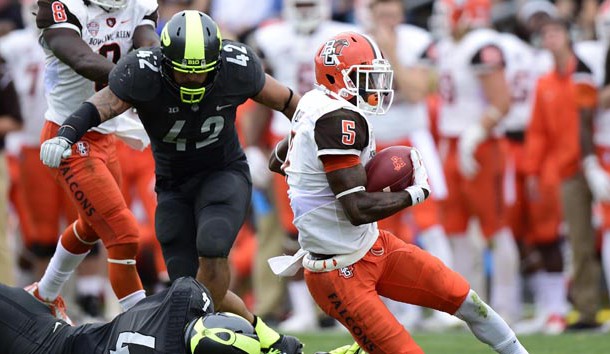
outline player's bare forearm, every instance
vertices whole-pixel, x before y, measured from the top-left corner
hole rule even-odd
[[[487,131],[491,131],[508,112],[511,104],[511,100],[510,91],[506,82],[504,71],[503,69],[497,69],[479,76],[482,87],[482,92],[485,92],[486,99],[489,103],[488,109],[486,110],[481,123]]]
[[[284,162],[286,158],[288,147],[288,137],[286,137],[277,144],[271,154],[269,161],[269,169],[273,172],[283,175],[285,175],[281,167]]]
[[[296,109],[298,103],[301,97],[300,95],[292,90],[292,95],[290,89],[269,75],[266,75],[266,79],[263,88],[253,99],[258,102],[272,109],[282,112],[287,117],[291,119]]]
[[[43,38],[56,57],[71,67],[76,72],[80,75],[92,81],[100,83],[108,83],[108,76],[114,65],[111,61],[97,53],[93,52],[91,48],[86,44],[75,30],[64,28],[55,28],[43,31]]]
[[[119,98],[111,91],[109,87],[106,87],[99,91],[90,98],[87,101],[93,104],[97,109],[99,113],[101,122],[108,120],[124,112],[132,106],[128,103]]]
[[[380,220],[396,213],[412,204],[410,194],[404,191],[387,193],[385,192],[376,192],[370,193],[362,191],[342,196],[339,200],[350,222],[355,225],[359,225],[369,223]],[[349,168],[340,169],[326,174],[330,186],[335,195],[360,186],[366,186],[366,174],[363,166],[360,164]]]
[[[153,26],[146,24],[136,27],[134,32],[133,39],[133,44],[134,48],[151,47],[155,47],[160,45],[159,37],[155,30]]]

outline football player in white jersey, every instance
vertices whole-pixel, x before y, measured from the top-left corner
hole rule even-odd
[[[125,118],[101,126],[87,133],[80,142],[75,142],[71,157],[65,160],[60,168],[50,170],[54,177],[68,195],[78,210],[79,218],[63,232],[54,254],[41,281],[27,288],[36,298],[48,304],[56,316],[68,321],[63,302],[59,296],[63,284],[97,241],[101,239],[108,252],[108,274],[112,287],[124,311],[146,296],[136,269],[135,262],[138,246],[138,224],[124,202],[119,186],[120,171],[115,149],[113,133],[142,148],[146,142],[144,130],[139,122]],[[41,141],[55,136],[64,120],[97,90],[101,89],[108,81],[108,74],[120,58],[133,48],[153,46],[160,44],[155,30],[158,6],[155,0],[40,0],[36,20],[37,26],[42,30],[41,43],[47,55],[45,71],[45,82],[48,98],[48,108],[45,114],[46,122],[41,134]]]
[[[7,134],[7,151],[19,172],[18,181],[14,181],[18,198],[22,203],[19,213],[21,230],[24,246],[34,257],[32,261],[34,266],[33,275],[37,278],[41,277],[55,249],[62,214],[66,215],[67,223],[76,220],[76,211],[61,188],[54,181],[47,169],[40,161],[40,132],[44,123],[44,114],[47,107],[43,79],[45,60],[45,55],[38,42],[39,33],[33,25],[26,28],[12,31],[0,39],[0,55],[9,74],[20,79],[15,81],[15,89],[19,98],[19,105],[24,122],[22,130]],[[33,21],[25,22],[31,25]]]
[[[303,96],[293,116],[291,134],[278,145],[269,164],[274,171],[286,174],[301,249],[292,257],[281,257],[269,260],[275,272],[282,275],[294,274],[301,263],[305,268],[305,278],[310,292],[322,310],[339,321],[348,329],[359,346],[368,353],[424,353],[419,346],[383,303],[380,296],[432,308],[453,314],[466,321],[478,338],[500,353],[527,353],[506,323],[472,291],[464,278],[444,265],[439,259],[387,231],[378,229],[376,221],[424,201],[430,194],[426,170],[417,149],[413,148],[410,157],[414,167],[414,184],[401,191],[391,192],[367,192],[364,166],[375,152],[375,139],[366,114],[384,114],[392,104],[392,68],[373,40],[362,34],[348,32],[339,34],[325,41],[315,55],[316,88]]]
[[[255,45],[260,51],[266,67],[279,81],[298,90],[302,94],[312,89],[315,78],[312,58],[319,43],[335,34],[356,29],[353,25],[330,21],[331,5],[329,0],[283,0],[283,20],[262,27],[255,32],[254,37]],[[284,331],[300,331],[316,329],[318,323],[315,306],[301,273],[288,281],[288,292],[292,305],[292,315],[280,324],[279,328]],[[280,175],[274,175],[273,186],[276,207],[279,211],[282,225],[289,237],[289,241],[278,241],[288,246],[284,251],[290,253],[295,252],[298,247],[296,243],[297,231],[292,222],[293,216],[288,202],[286,181]],[[275,144],[290,132],[290,123],[281,112],[274,111],[270,126],[271,133]],[[253,175],[257,174],[255,166],[251,166]],[[266,165],[261,167],[267,169]]]
[[[423,29],[412,25],[404,24],[404,6],[401,0],[369,0],[360,2],[361,9],[359,13],[370,20],[365,26],[393,67],[395,82],[397,88],[392,107],[381,119],[371,120],[378,150],[395,145],[415,146],[421,153],[426,165],[432,189],[432,198],[414,208],[410,208],[379,221],[380,227],[396,234],[404,234],[405,229],[413,228],[419,234],[419,241],[423,248],[443,261],[447,266],[452,267],[452,256],[451,249],[440,220],[438,201],[446,197],[446,184],[437,148],[429,128],[429,120],[426,99],[431,90],[431,66],[435,50],[435,46],[431,35]],[[399,319],[407,326],[421,326],[425,329],[437,330],[462,323],[441,312],[437,312],[428,320],[421,322],[421,310],[410,308]],[[408,226],[408,218],[410,213],[414,222],[414,227]]]
[[[438,43],[438,61],[439,91],[441,100],[439,114],[439,131],[441,138],[441,151],[448,190],[448,195],[441,205],[445,228],[453,247],[454,255],[454,268],[469,279],[480,279],[482,270],[475,263],[480,257],[472,256],[473,242],[465,235],[470,217],[478,218],[484,238],[493,246],[493,273],[491,281],[491,304],[510,322],[519,318],[519,260],[518,251],[510,228],[506,225],[502,185],[504,159],[499,137],[494,134],[494,129],[510,109],[510,96],[504,73],[504,56],[500,48],[498,33],[486,27],[490,24],[491,4],[489,0],[437,0],[435,4],[436,20],[445,26],[445,34]]]
[[[599,104],[600,108],[596,118],[594,130],[594,142],[596,149],[598,161],[605,171],[605,173],[589,173],[589,183],[597,200],[601,201],[602,218],[603,222],[602,227],[603,232],[602,245],[602,264],[608,287],[610,290],[610,1],[606,0],[602,4],[596,20],[596,26],[597,36],[599,40],[598,45],[604,48],[603,52],[602,63],[597,70],[595,64],[591,63],[595,77],[597,78],[599,72],[602,78],[599,100]],[[609,327],[610,322],[606,322],[605,327]],[[586,56],[580,55],[584,60]],[[577,45],[576,49],[577,53],[579,49]]]
[[[560,334],[565,328],[565,317],[567,310],[567,293],[560,236],[561,210],[561,202],[559,196],[559,181],[555,178],[549,178],[549,172],[535,176],[527,174],[525,166],[525,142],[527,138],[525,132],[531,117],[536,83],[540,76],[552,70],[553,62],[549,52],[536,47],[530,42],[537,37],[538,26],[546,19],[556,16],[557,11],[552,3],[544,0],[526,2],[518,11],[516,34],[506,33],[501,35],[500,44],[505,56],[506,65],[505,72],[511,92],[511,109],[501,124],[507,147],[507,159],[505,177],[505,201],[507,205],[508,221],[515,237],[521,245],[522,268],[527,276],[527,284],[534,295],[534,303],[536,314],[533,320],[528,320],[517,323],[514,328],[517,333],[543,332],[547,334]]]

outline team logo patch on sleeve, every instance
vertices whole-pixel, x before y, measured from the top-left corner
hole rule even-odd
[[[76,143],[76,149],[80,156],[84,157],[89,156],[90,147],[88,142],[82,141],[80,141]]]
[[[335,65],[339,62],[337,57],[342,53],[344,47],[349,46],[349,42],[345,39],[340,39],[336,40],[334,39],[326,42],[324,48],[321,50],[320,55],[323,59],[324,65],[331,66]]]

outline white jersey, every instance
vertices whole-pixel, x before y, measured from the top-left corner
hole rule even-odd
[[[362,164],[366,163],[375,152],[375,143],[373,133],[365,116],[354,106],[345,101],[329,97],[323,91],[315,89],[306,93],[300,101],[293,119],[288,154],[283,167],[287,175],[290,201],[294,216],[294,224],[299,232],[299,244],[306,251],[324,254],[350,254],[361,251],[366,253],[378,237],[377,223],[370,223],[357,226],[352,225],[330,187],[320,157],[324,155],[354,155],[359,157]],[[359,113],[341,116],[336,112],[342,109]]]
[[[40,133],[44,124],[44,114],[47,108],[43,77],[45,61],[45,55],[38,42],[38,31],[32,27],[20,30],[15,30],[0,38],[0,55],[5,60],[8,73],[12,76],[16,92],[19,98],[19,104],[24,126],[20,131],[11,133],[7,137],[7,150],[18,150],[20,146],[14,146],[18,139],[18,145],[40,146]]]
[[[265,64],[273,71],[274,78],[301,94],[311,90],[315,82],[314,59],[317,49],[330,37],[342,32],[355,31],[355,26],[331,21],[327,21],[320,24],[315,32],[307,36],[296,33],[292,25],[286,21],[282,21],[265,26],[257,30],[254,37],[257,47],[263,52]],[[277,136],[285,137],[290,132],[290,123],[281,112],[274,111],[271,126],[271,132]]]
[[[107,12],[98,6],[92,4],[87,6],[83,0],[47,0],[38,2],[41,6],[37,20],[37,24],[44,29],[63,28],[71,29],[79,33],[84,42],[88,44],[93,51],[116,63],[120,58],[128,53],[133,48],[133,35],[136,27],[143,25],[156,26],[156,10],[158,6],[156,0],[129,0],[125,8],[111,12]],[[86,100],[102,87],[80,75],[54,55],[41,38],[41,41],[47,55],[45,77],[45,86],[48,93],[48,109],[45,115],[46,119],[61,125],[68,116],[73,112]],[[126,126],[132,129],[134,121],[126,118],[118,117],[102,124],[93,129],[102,133],[110,133],[119,132]],[[43,10],[43,5],[51,8]]]
[[[396,91],[394,96],[394,100],[390,109],[386,114],[370,120],[378,143],[385,145],[391,145],[405,139],[411,132],[421,129],[427,129],[429,126],[428,111],[425,101],[414,103],[410,103],[404,99],[400,92]],[[426,65],[431,65],[427,59],[429,50],[433,48],[433,41],[431,35],[427,32],[415,26],[409,25],[401,25],[396,28],[397,42],[397,56],[401,65],[405,67],[412,67]]]
[[[475,29],[465,35],[458,43],[451,38],[444,38],[439,41],[437,48],[438,52],[439,90],[441,101],[439,112],[439,133],[445,137],[457,137],[470,126],[480,121],[487,106],[486,99],[479,80],[478,75],[494,65],[501,65],[503,61],[498,32],[488,29]]]
[[[505,57],[506,64],[505,69],[505,74],[506,80],[509,86],[511,97],[511,105],[510,110],[501,122],[502,129],[506,131],[523,131],[527,128],[531,115],[533,99],[537,80],[541,73],[538,70],[536,61],[537,57],[535,49],[527,43],[516,36],[512,34],[505,33],[500,35],[500,44]],[[552,69],[552,66],[547,69]]]
[[[605,64],[608,45],[601,41],[585,41],[575,44],[574,49],[578,57],[591,69],[596,85],[601,88],[604,84],[605,74]],[[595,121],[594,136],[594,144],[610,148],[610,109],[600,109],[597,114]]]

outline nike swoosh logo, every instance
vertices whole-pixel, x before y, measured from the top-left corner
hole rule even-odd
[[[56,322],[54,325],[53,333],[55,333],[55,332],[60,325],[61,327],[62,323],[60,322]]]
[[[233,106],[233,104],[230,104],[226,105],[218,105],[216,108],[217,111],[219,111],[226,108]]]
[[[130,20],[128,19],[126,20],[124,20],[120,22],[122,24],[130,22]]]

